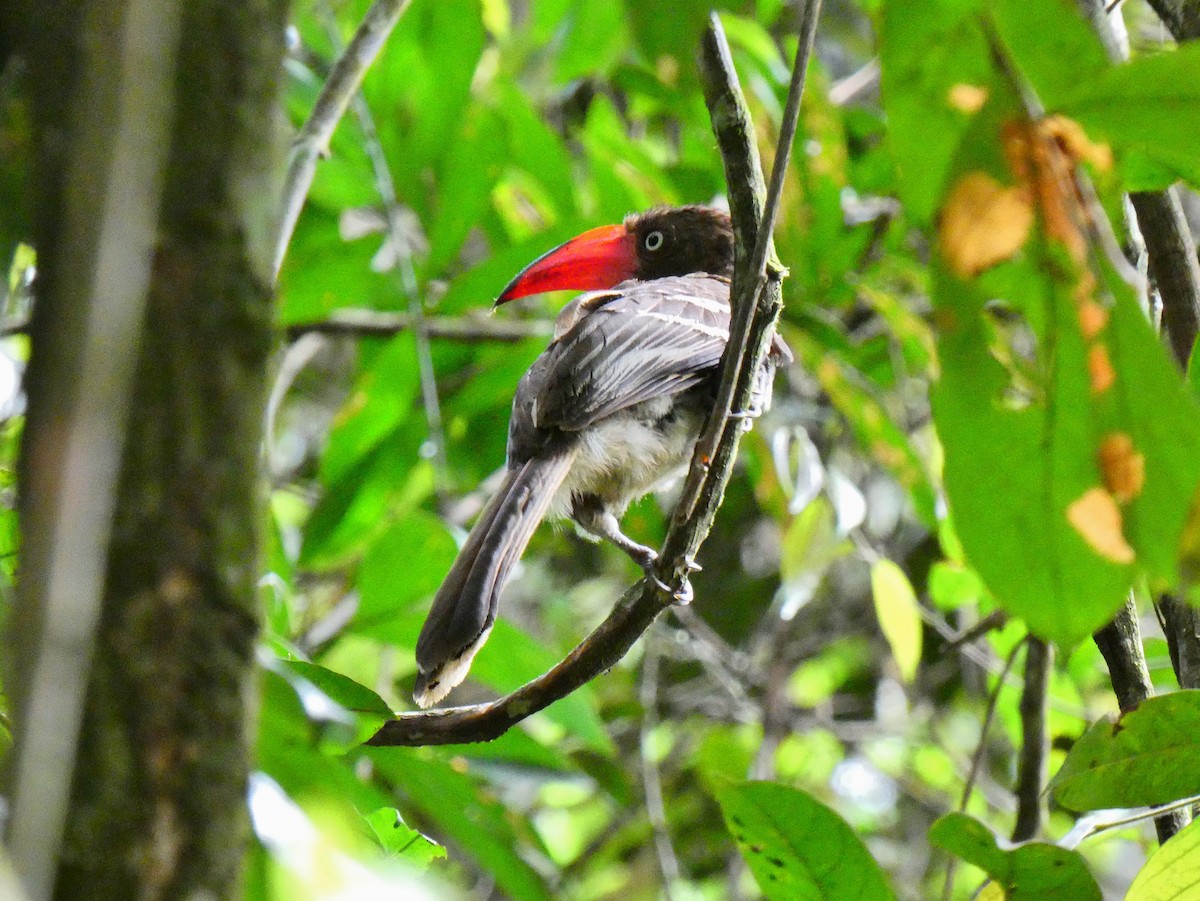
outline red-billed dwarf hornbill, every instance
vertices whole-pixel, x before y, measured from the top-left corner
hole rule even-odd
[[[498,297],[497,305],[531,294],[566,289],[591,291],[572,300],[557,317],[554,339],[518,383],[510,422],[505,480],[481,515],[436,596],[417,643],[418,676],[413,697],[422,708],[438,702],[463,679],[494,624],[500,592],[541,519],[571,517],[586,533],[612,541],[648,572],[657,554],[623,534],[618,521],[630,503],[682,472],[690,460],[698,434],[715,401],[720,359],[729,334],[734,239],[728,214],[706,207],[661,208],[627,218],[622,225],[595,228],[546,253],[516,276]],[[752,413],[767,405],[776,363],[791,360],[787,346],[776,337],[767,361],[757,375]]]

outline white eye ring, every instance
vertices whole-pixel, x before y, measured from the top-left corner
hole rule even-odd
[[[649,251],[656,251],[661,247],[664,241],[664,234],[660,231],[656,230],[647,234],[644,240],[644,247]]]

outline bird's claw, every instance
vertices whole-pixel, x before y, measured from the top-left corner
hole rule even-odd
[[[732,420],[752,420],[760,418],[762,411],[761,407],[752,407],[748,409],[736,411],[730,411],[728,418]]]
[[[689,605],[694,598],[694,593],[689,580],[685,577],[682,581],[678,589],[671,594],[676,604],[683,606]]]
[[[685,606],[691,603],[694,598],[694,593],[690,583],[685,576],[678,588],[672,586],[668,584],[652,571],[647,571],[647,577],[665,594],[671,597],[674,603]]]

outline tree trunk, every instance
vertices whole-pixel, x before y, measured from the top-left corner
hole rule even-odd
[[[106,353],[128,360],[120,399],[108,413],[117,423],[109,506],[98,540],[97,616],[80,654],[86,694],[71,766],[60,772],[71,788],[60,825],[48,830],[47,856],[61,834],[61,853],[39,880],[13,840],[14,858],[34,897],[93,899],[228,898],[235,895],[249,835],[245,800],[255,702],[252,681],[253,652],[258,629],[259,534],[262,514],[259,456],[267,365],[272,339],[270,249],[278,139],[278,88],[282,69],[286,0],[196,0],[152,5],[153,16],[130,14],[143,0],[93,0],[88,4],[26,4],[21,51],[29,65],[38,149],[38,280],[28,390],[29,411],[21,460],[23,547],[14,632],[19,658],[12,674],[17,715],[16,796],[10,838],[29,822],[42,788],[20,782],[21,767],[35,753],[38,694],[30,686],[44,656],[55,597],[51,529],[71,530],[47,512],[75,416],[91,392],[115,389],[87,381],[85,346],[102,300],[81,312],[89,299],[64,288],[84,262],[70,251],[81,240],[99,246],[111,218],[82,219],[90,234],[72,236],[72,169],[79,154],[98,152],[88,130],[107,109],[89,109],[76,99],[99,82],[99,97],[121,101],[119,85],[90,64],[123,38],[138,47],[138,24],[178,16],[165,83],[161,185],[144,258],[152,260],[128,342],[107,346]],[[150,71],[133,92],[157,89]],[[98,170],[96,193],[106,187]]]

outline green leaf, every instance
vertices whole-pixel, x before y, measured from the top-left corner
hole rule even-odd
[[[1007,851],[998,847],[996,838],[989,829],[971,817],[961,813],[952,813],[938,819],[930,829],[929,836],[931,843],[982,869],[1005,890],[1005,897],[1034,898],[1045,901],[1101,901],[1101,892],[1082,857],[1076,852],[1045,843],[1028,843]]]
[[[1119,152],[1138,154],[1188,180],[1195,186],[1200,185],[1200,161],[1195,152],[1195,122],[1200,120],[1200,45],[1193,44],[1171,51],[1143,57],[1126,64],[1074,80],[1073,90],[1065,92],[1056,109],[1077,120],[1093,138],[1107,141]]]
[[[341,674],[315,664],[298,660],[279,661],[284,669],[303,678],[317,688],[330,699],[351,713],[363,713],[390,719],[393,713],[389,705],[374,691]]]
[[[437,276],[455,259],[472,229],[489,206],[491,192],[499,177],[507,157],[507,144],[501,119],[490,110],[473,110],[463,125],[461,131],[452,142],[439,177],[439,197],[437,214],[429,229],[430,252],[424,268],[429,275]]]
[[[455,149],[455,138],[469,114],[473,78],[487,42],[479,0],[414,0],[364,80],[363,91],[370,106],[398,194],[428,222],[429,172],[441,171],[441,161]]]
[[[997,30],[1020,73],[1030,84],[1044,105],[1053,109],[1060,99],[1077,91],[1081,83],[1101,76],[1111,68],[1111,64],[1095,33],[1083,17],[1077,5],[1069,0],[1049,0],[1031,4],[1023,0],[995,0],[990,6]],[[1071,59],[1071,66],[1061,65],[1064,59]]]
[[[1125,897],[1125,901],[1182,901],[1186,899],[1200,897],[1200,822],[1195,820],[1162,846],[1139,871]]]
[[[447,573],[456,555],[455,541],[439,518],[420,510],[413,510],[390,527],[372,545],[366,553],[358,573],[359,606],[355,617],[355,628],[360,629],[380,619],[390,618],[406,610],[422,599],[432,596]]]
[[[920,221],[932,220],[956,150],[971,123],[971,113],[951,104],[952,89],[959,85],[988,89],[992,81],[989,53],[980,25],[979,4],[973,0],[893,0],[884,5],[881,29],[882,101],[890,123],[887,138],[900,171],[899,189],[908,214]]]
[[[928,578],[929,596],[934,605],[939,609],[945,611],[955,610],[964,606],[978,604],[987,593],[980,578],[973,570],[960,564],[949,561],[939,561],[931,567]]]
[[[894,898],[882,871],[853,831],[836,813],[800,790],[769,782],[748,782],[728,786],[716,794],[727,826],[767,898],[800,901],[827,899],[834,901],[871,901]]]
[[[1151,698],[1116,720],[1105,718],[1092,725],[1074,745],[1050,785],[1056,800],[1066,808],[1077,811],[1157,805],[1200,794],[1200,690],[1188,690]]]
[[[566,33],[556,60],[556,79],[561,83],[584,77],[596,77],[605,74],[618,62],[629,42],[626,18],[619,3],[575,2],[565,18]]]
[[[865,379],[835,353],[805,333],[788,330],[788,341],[811,372],[815,374],[832,403],[851,425],[859,441],[894,477],[911,498],[916,512],[927,526],[932,527],[936,520],[936,494],[925,467],[905,432],[894,422],[884,406],[863,383]]]
[[[477,861],[484,870],[491,874],[506,895],[526,901],[551,901],[552,896],[544,881],[522,856],[523,847],[536,839],[532,829],[515,810],[511,812],[498,802],[493,794],[469,775],[460,772],[437,756],[405,749],[373,748],[366,752],[384,777],[394,782],[455,846]]]
[[[889,645],[905,682],[913,682],[921,658],[922,646],[922,623],[918,601],[912,586],[903,570],[891,560],[884,558],[876,561],[871,568],[871,583],[876,615],[882,631]]]
[[[363,816],[384,850],[407,863],[421,869],[426,869],[433,860],[447,857],[445,848],[429,839],[418,831],[405,824],[398,810],[391,807],[381,807]]]
[[[1037,635],[1071,647],[1112,618],[1138,574],[1172,586],[1178,579],[1177,548],[1200,477],[1200,409],[1127,286],[1097,253],[1085,273],[1062,245],[1034,229],[1008,259],[972,278],[952,272],[949,262],[935,266],[934,293],[941,377],[933,394],[934,417],[945,453],[944,479],[948,502],[967,556],[1001,606],[1022,619]],[[1011,119],[1012,98],[998,97],[979,115],[956,163],[956,188],[978,179],[1011,182],[997,136]],[[949,236],[941,234],[945,254]],[[1084,304],[1089,325],[1084,334]]]
[[[401,429],[396,440],[388,440],[371,452],[342,479],[328,488],[305,524],[299,565],[312,569],[324,569],[342,565],[358,553],[386,528],[390,520],[388,514],[404,495],[420,495],[432,487],[430,469],[413,465],[420,436],[414,433],[406,434]],[[407,483],[399,481],[406,473]]]
[[[407,419],[417,396],[419,381],[415,341],[411,334],[405,333],[388,340],[369,366],[357,378],[346,401],[336,416],[321,463],[321,476],[325,485],[332,485],[345,478],[350,469],[376,448]]]

